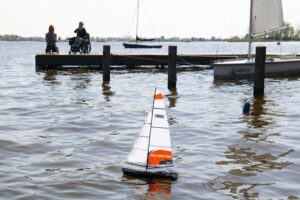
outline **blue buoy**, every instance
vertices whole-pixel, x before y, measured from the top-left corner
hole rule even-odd
[[[250,100],[247,100],[244,105],[243,109],[243,113],[245,114],[249,114],[251,105],[249,101]]]

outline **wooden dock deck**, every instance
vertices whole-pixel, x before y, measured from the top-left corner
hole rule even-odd
[[[130,67],[137,66],[155,66],[157,69],[160,65],[163,69],[165,65],[169,65],[171,60],[176,65],[194,66],[198,65],[202,66],[205,65],[209,65],[213,62],[220,60],[224,60],[240,58],[246,58],[248,54],[207,54],[187,55],[177,54],[177,46],[169,46],[169,50],[168,54],[164,55],[140,54],[111,54],[110,46],[106,44],[103,48],[103,54],[95,54],[83,55],[79,54],[75,55],[63,54],[42,54],[36,55],[35,59],[36,63],[36,70],[40,70],[63,69],[68,67],[66,66],[74,66],[84,68],[92,67],[95,69],[103,69],[103,66],[106,66],[112,69],[116,66]],[[268,55],[268,57],[277,57],[280,55]]]
[[[35,56],[36,66],[36,70],[42,70],[49,69],[62,68],[66,66],[93,66],[97,68],[101,69],[103,64],[103,55],[99,54],[80,55],[56,54],[40,54]],[[136,55],[128,54],[130,55],[115,54],[111,54],[110,60],[110,64],[113,70],[113,66],[123,66],[128,67],[135,66],[163,66],[168,65],[169,55],[142,55],[140,54]],[[244,54],[219,54],[215,55],[209,54],[205,54],[199,55],[177,55],[177,65],[185,65],[189,66],[194,65],[209,65],[213,62],[219,60],[231,59],[240,58],[244,58],[248,55]]]

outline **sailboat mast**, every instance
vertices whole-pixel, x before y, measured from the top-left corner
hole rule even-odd
[[[251,57],[251,51],[252,47],[251,49],[252,41],[253,37],[252,39],[253,22],[253,0],[250,0],[250,17],[249,32],[249,39],[248,46],[249,44],[248,51],[248,59],[252,58]]]
[[[139,18],[139,4],[140,0],[138,0],[137,9],[137,16],[136,29],[136,41],[137,43],[138,32]]]
[[[153,103],[151,116],[150,127],[149,138],[148,145],[147,156],[146,171],[148,170],[148,161],[149,163],[148,159],[150,147],[151,133],[151,131],[153,119],[154,110],[155,100],[156,91],[157,89],[155,88],[153,99]]]

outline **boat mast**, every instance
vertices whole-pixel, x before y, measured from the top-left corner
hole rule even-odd
[[[136,29],[136,41],[137,43],[138,32],[139,18],[139,2],[141,1],[138,0],[137,9],[137,16]]]
[[[149,138],[148,145],[147,156],[146,171],[148,170],[148,164],[149,152],[150,148],[151,132],[153,119],[154,111],[155,99],[156,91],[157,89],[155,88],[153,99],[153,104],[151,116],[150,127]]]
[[[248,51],[248,59],[252,58],[251,57],[251,51],[252,47],[251,49],[252,41],[253,38],[252,37],[253,21],[253,0],[250,0],[250,17],[249,32],[249,39],[248,46],[249,44]]]

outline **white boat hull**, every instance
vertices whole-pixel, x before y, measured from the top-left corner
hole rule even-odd
[[[254,59],[250,60],[243,59],[245,60],[241,60],[229,61],[219,62],[212,64],[215,79],[224,79],[247,78],[251,78],[254,76],[255,70],[255,63]],[[300,75],[300,59],[271,59],[266,61],[265,70],[265,77],[283,76]]]

